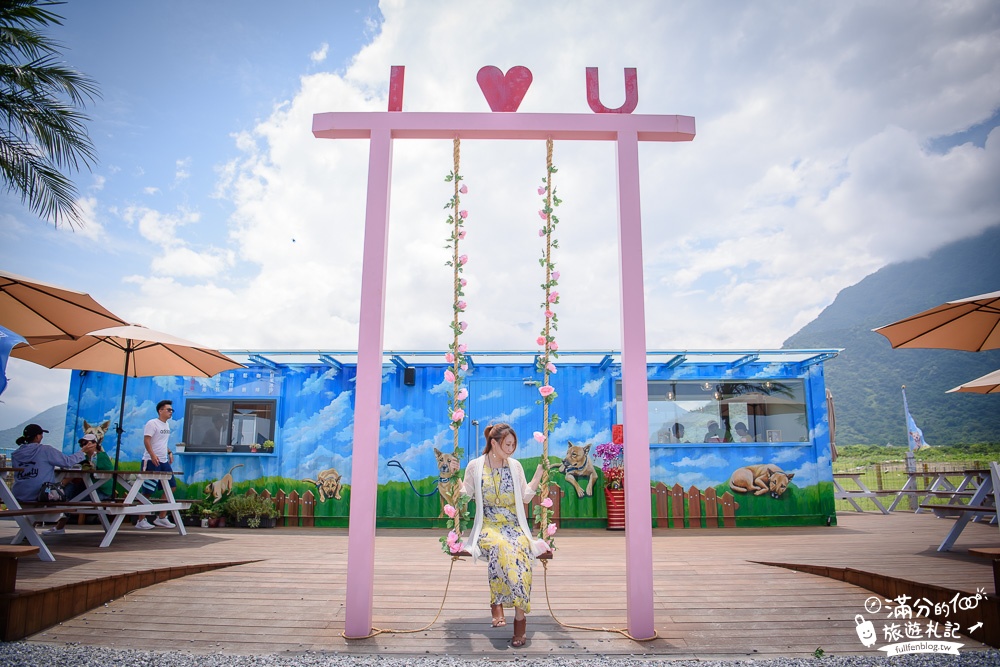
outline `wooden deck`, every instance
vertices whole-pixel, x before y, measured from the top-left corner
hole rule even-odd
[[[911,592],[918,583],[940,592],[985,589],[991,600],[975,611],[994,618],[971,635],[981,640],[999,628],[991,562],[968,555],[969,547],[1000,547],[1000,531],[994,526],[970,524],[950,554],[934,551],[952,520],[898,512],[890,515],[846,513],[838,516],[839,527],[676,530],[654,533],[654,599],[658,639],[640,644],[617,634],[560,627],[546,608],[545,570],[537,563],[526,648],[510,649],[511,627],[491,629],[484,565],[463,561],[454,565],[448,597],[436,625],[414,634],[382,634],[366,640],[343,640],[347,535],[342,529],[194,529],[184,538],[174,532],[122,530],[111,549],[98,549],[98,528],[71,526],[66,535],[46,539],[58,561],[49,564],[30,557],[19,562],[16,596],[44,590],[50,605],[58,591],[98,581],[121,582],[114,599],[30,637],[27,641],[189,652],[292,653],[319,651],[361,654],[484,656],[650,655],[670,659],[808,656],[820,647],[828,654],[881,654],[858,641],[854,619],[873,592],[847,582],[854,580],[890,596]],[[548,567],[548,591],[553,612],[564,624],[625,628],[625,543],[621,532],[566,530],[557,535],[558,556]],[[380,530],[377,537],[374,627],[413,629],[429,623],[438,612],[451,561],[439,551],[439,531]],[[114,588],[114,583],[90,584],[89,604]],[[984,646],[962,636],[963,652]],[[0,540],[13,534],[12,526],[0,525]],[[830,574],[819,577],[792,567]]]

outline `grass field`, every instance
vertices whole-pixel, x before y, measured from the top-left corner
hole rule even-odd
[[[905,449],[879,446],[852,445],[839,448],[839,457],[833,464],[833,472],[860,472],[865,485],[872,490],[900,490],[906,482]],[[968,445],[951,447],[934,447],[918,451],[915,455],[917,472],[938,473],[951,473],[946,478],[956,486],[963,480],[965,469],[986,469],[991,461],[1000,461],[1000,443]],[[878,511],[870,499],[857,499],[857,503],[867,511]],[[853,507],[847,500],[838,500],[835,507],[839,511],[854,511]],[[933,479],[918,478],[918,489],[926,489]],[[904,500],[897,509],[910,510],[908,500]],[[855,488],[850,480],[843,480],[844,487],[848,490]],[[893,496],[885,496],[882,501],[886,506],[893,501]],[[942,497],[928,501],[943,504],[948,501]]]

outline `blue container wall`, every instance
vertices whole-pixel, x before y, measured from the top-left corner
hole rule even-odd
[[[276,399],[274,454],[186,453],[179,456],[177,466],[185,471],[178,496],[201,499],[207,485],[231,473],[236,494],[249,488],[319,493],[321,475],[337,475],[343,486],[316,503],[317,525],[343,525],[348,515],[353,454],[354,366],[288,365],[275,370],[257,367],[227,372],[213,378],[134,378],[129,380],[121,452],[122,461],[137,462],[142,457],[142,426],[155,415],[155,403],[163,398],[174,400],[170,447],[183,440],[186,399]],[[776,463],[795,475],[796,486],[809,488],[796,496],[806,505],[795,506],[790,502],[772,509],[779,516],[807,516],[814,523],[833,511],[832,496],[815,483],[831,481],[825,395],[821,364],[803,370],[796,364],[750,364],[731,371],[725,364],[666,368],[650,365],[649,379],[804,379],[808,405],[809,442],[651,447],[652,482],[723,488],[734,468],[753,462]],[[451,454],[456,446],[455,432],[450,429],[445,363],[415,365],[415,386],[404,385],[402,370],[390,364],[383,367],[379,456],[378,514],[383,525],[432,525],[440,516],[441,502],[436,492],[439,475],[438,453]],[[538,378],[533,364],[472,365],[467,377],[467,416],[457,433],[461,469],[483,450],[482,428],[497,420],[512,423],[519,436],[518,458],[525,462],[530,477],[543,449],[531,434],[542,429],[542,407],[537,387],[529,383]],[[563,362],[550,380],[558,395],[552,410],[561,417],[549,441],[548,454],[555,464],[565,456],[569,444],[591,446],[610,441],[616,412],[615,383],[620,377],[620,368]],[[64,450],[74,451],[84,423],[111,422],[104,446],[113,457],[122,378],[99,373],[72,374]],[[565,493],[562,516],[588,526],[604,515],[605,502],[598,483],[592,496],[580,498],[559,473],[553,476]],[[747,525],[753,525],[753,515],[744,513]]]

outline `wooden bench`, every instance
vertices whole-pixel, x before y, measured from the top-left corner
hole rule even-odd
[[[32,556],[38,554],[40,550],[38,546],[28,546],[0,545],[0,594],[6,594],[13,593],[15,588],[17,568],[17,559],[26,556]]]
[[[920,504],[919,507],[925,509],[929,509],[933,511],[939,516],[956,512],[968,512],[988,514],[996,514],[997,508],[994,506],[951,504]]]

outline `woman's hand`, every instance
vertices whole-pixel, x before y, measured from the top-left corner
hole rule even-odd
[[[458,460],[454,459],[449,461],[449,470],[453,473],[459,471],[460,467]]]
[[[532,479],[531,482],[537,484],[541,479],[544,471],[543,466],[539,465],[536,470]]]

